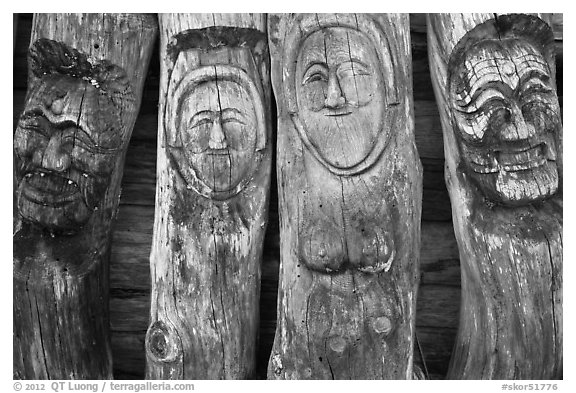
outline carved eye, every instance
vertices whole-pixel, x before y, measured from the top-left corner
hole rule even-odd
[[[31,132],[38,133],[46,137],[49,137],[49,127],[46,127],[48,122],[43,116],[23,116],[19,122],[19,128],[25,131]]]
[[[341,64],[338,68],[338,74],[339,78],[354,77],[368,76],[372,75],[371,71],[369,66],[361,62],[352,60],[354,61],[345,62]]]
[[[211,126],[213,123],[213,119],[209,117],[204,117],[202,118],[195,118],[190,122],[189,127],[191,129],[197,128],[205,126]]]
[[[303,85],[314,82],[318,81],[327,82],[328,80],[328,71],[327,67],[323,64],[316,63],[307,68],[304,74],[302,83]]]

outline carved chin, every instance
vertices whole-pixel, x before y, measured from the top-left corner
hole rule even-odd
[[[555,161],[547,161],[544,164],[534,168],[516,171],[501,169],[497,172],[484,174],[480,173],[472,172],[472,174],[479,186],[487,197],[494,202],[501,203],[507,205],[522,205],[543,200],[553,195],[557,191],[559,182],[557,167]]]
[[[342,169],[350,168],[363,162],[374,148],[376,140],[379,136],[380,119],[378,115],[369,112],[367,108],[354,108],[353,111],[330,111],[325,109],[319,112],[305,111],[301,114],[305,132],[312,145],[329,165]]]
[[[62,197],[56,197],[51,194],[42,192],[28,185],[26,181],[22,181],[19,188],[18,197],[18,209],[20,214],[26,221],[34,223],[49,230],[71,233],[80,229],[90,218],[93,212],[85,203],[80,192]]]

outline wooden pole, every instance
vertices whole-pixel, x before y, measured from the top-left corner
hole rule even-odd
[[[415,316],[419,258],[422,172],[414,141],[414,131],[409,24],[408,15],[320,14],[288,15],[269,15],[268,31],[271,50],[273,86],[278,108],[278,172],[281,237],[281,257],[277,329],[268,369],[269,379],[412,379]]]
[[[549,379],[562,377],[562,124],[556,92],[553,37],[549,24],[536,16],[481,14],[429,14],[428,19],[429,54],[433,84],[443,126],[446,162],[446,180],[451,199],[455,232],[459,244],[462,278],[462,300],[459,329],[447,378],[486,379]]]
[[[14,136],[14,152],[18,185],[14,237],[13,359],[14,379],[112,379],[108,307],[108,257],[110,249],[111,226],[117,210],[125,152],[138,111],[142,89],[157,29],[153,16],[120,14],[35,14],[29,56],[29,84],[25,106]]]
[[[161,35],[161,73],[159,118],[156,209],[151,257],[152,297],[150,324],[146,337],[147,379],[239,379],[253,377],[257,352],[261,261],[264,234],[266,226],[271,166],[270,88],[265,16],[261,14],[166,14],[159,16]]]

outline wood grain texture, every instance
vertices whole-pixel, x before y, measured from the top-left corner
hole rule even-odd
[[[281,257],[276,336],[269,363],[268,379],[412,379],[416,296],[418,281],[422,171],[415,147],[408,22],[407,15],[322,14],[290,15],[269,15],[268,33],[271,50],[273,84],[278,110],[277,168],[280,218]]]
[[[459,247],[462,272],[462,301],[459,330],[447,378],[484,379],[550,379],[562,377],[562,125],[556,92],[553,36],[548,24],[538,17],[525,15],[465,14],[430,14],[428,22],[430,61],[434,86],[443,125],[446,161],[446,180],[451,199],[455,232]]]
[[[156,205],[154,233],[151,255],[152,298],[150,323],[146,338],[146,377],[152,379],[240,379],[254,377],[256,364],[262,248],[266,226],[271,166],[270,90],[268,57],[264,15],[238,14],[162,14],[159,18],[161,34],[161,62]]]
[[[14,135],[14,152],[17,181],[13,242],[14,250],[14,336],[13,367],[14,379],[110,379],[112,375],[112,359],[109,330],[108,279],[111,227],[118,205],[124,157],[137,113],[145,74],[157,28],[152,17],[143,15],[93,14],[88,15],[39,14],[34,17],[29,55],[29,86],[25,105]]]
[[[160,71],[158,45],[156,41],[143,93],[141,107],[129,144],[122,182],[119,211],[113,232],[110,272],[110,314],[114,379],[144,379],[145,361],[145,338],[150,298],[141,294],[150,292],[150,268],[149,261],[154,213],[158,119],[157,107]],[[444,157],[441,125],[430,78],[426,38],[426,15],[411,13],[410,18],[416,142],[424,170],[421,242],[421,291],[426,291],[425,286],[436,286],[440,294],[438,304],[431,298],[418,296],[416,332],[431,379],[443,379],[446,374],[458,323],[458,315],[450,316],[454,309],[459,309],[460,296],[447,297],[453,287],[460,285],[460,271],[458,250],[454,236],[450,203],[444,180]],[[260,311],[260,336],[257,360],[257,378],[265,378],[276,325],[276,308],[279,256],[279,229],[275,173],[272,172],[269,218],[264,244],[261,284]],[[13,82],[14,129],[22,109],[26,91],[26,58],[32,22],[32,14],[20,14],[14,55]],[[558,93],[560,97],[562,85],[562,40],[556,40]],[[437,316],[451,323],[451,327],[432,325],[427,316]],[[424,136],[424,132],[440,135],[440,140]],[[450,301],[448,313],[444,311],[444,298]],[[442,158],[431,158],[431,152],[441,152]],[[555,34],[562,32],[561,24],[554,27]],[[415,362],[419,362],[419,352],[415,351]],[[134,306],[136,311],[126,307],[126,303]]]

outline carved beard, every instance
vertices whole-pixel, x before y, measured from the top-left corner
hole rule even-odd
[[[374,119],[375,112],[370,105],[358,108],[346,106],[339,110],[332,110],[324,108],[316,112],[302,108],[299,116],[303,123],[304,128],[312,144],[329,164],[339,168],[349,168],[365,160],[374,147],[378,136],[379,119]]]
[[[241,181],[249,175],[253,152],[237,150],[229,147],[225,149],[215,150],[209,149],[200,153],[196,153],[186,150],[185,154],[188,161],[198,177],[198,179],[208,186],[213,192],[226,192],[235,189]]]

